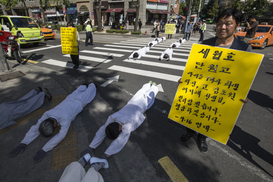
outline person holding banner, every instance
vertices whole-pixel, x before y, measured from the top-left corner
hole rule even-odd
[[[70,54],[70,56],[72,60],[72,62],[74,65],[73,69],[78,69],[80,63],[79,58],[79,45],[80,37],[78,31],[77,32],[77,41],[78,51],[78,55],[74,55]],[[68,22],[67,26],[70,27],[74,27],[74,26],[73,22]]]
[[[241,19],[242,21],[243,16],[241,11],[237,9],[228,8],[228,9],[223,10],[218,16],[216,27],[216,37],[211,38],[203,41],[202,44],[212,46],[218,46],[222,48],[227,48],[234,49],[242,51],[247,51],[251,52],[251,50],[252,50],[250,45],[234,37],[234,34],[236,30],[240,25]],[[180,139],[182,142],[186,142],[195,134],[197,134],[197,144],[201,152],[205,152],[209,149],[206,143],[206,139],[207,137],[191,129],[187,128],[187,129],[186,133],[181,136]],[[246,103],[245,99],[239,99],[243,102]],[[180,81],[179,79],[179,83],[183,83]]]

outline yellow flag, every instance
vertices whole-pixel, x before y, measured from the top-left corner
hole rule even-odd
[[[77,31],[76,27],[61,27],[61,37],[62,53],[65,54],[78,55],[77,37]]]
[[[232,131],[244,103],[240,99],[245,99],[249,91],[261,63],[264,55],[248,52],[235,50],[196,44],[193,44],[181,81],[182,81],[178,88],[168,117],[172,120],[200,133],[224,144],[226,144]]]

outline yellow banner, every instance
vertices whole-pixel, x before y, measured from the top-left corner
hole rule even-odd
[[[196,44],[193,44],[181,81],[182,81],[178,88],[168,117],[172,120],[211,138],[224,144],[226,144],[232,131],[243,105],[243,102],[239,100],[246,98],[263,58],[262,54],[253,53],[235,50]]]
[[[61,37],[62,53],[65,54],[78,55],[77,37],[77,31],[76,27],[61,27],[60,31],[61,33]]]
[[[175,24],[166,24],[165,27],[165,34],[174,34],[175,32]]]

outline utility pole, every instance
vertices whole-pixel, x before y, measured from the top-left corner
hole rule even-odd
[[[200,0],[199,5],[197,16],[197,24],[199,22],[199,18],[201,10],[201,6],[202,0]]]

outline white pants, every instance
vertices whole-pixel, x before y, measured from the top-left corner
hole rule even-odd
[[[98,172],[92,167],[86,172],[85,170],[79,162],[72,162],[66,167],[59,181],[60,182],[104,182],[104,181],[100,173]]]

